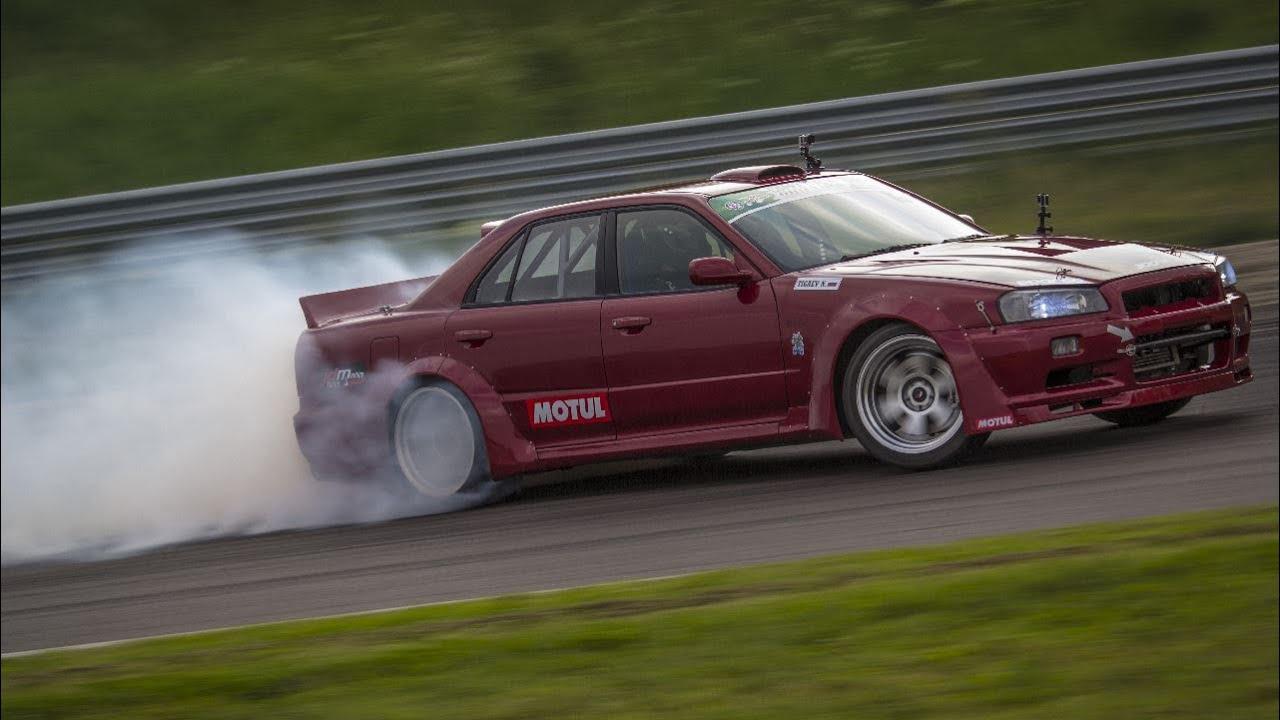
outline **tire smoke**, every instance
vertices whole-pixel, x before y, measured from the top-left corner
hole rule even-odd
[[[83,273],[7,289],[2,309],[2,361],[0,445],[0,562],[104,558],[194,539],[378,520],[458,509],[493,499],[496,487],[444,501],[421,498],[398,484],[336,483],[313,481],[296,445],[291,418],[297,407],[293,375],[293,346],[304,324],[296,299],[302,295],[437,273],[451,259],[440,254],[406,261],[375,241],[353,241],[337,245],[263,255],[245,251],[158,267],[144,265],[131,276]],[[145,245],[126,252],[146,254]]]

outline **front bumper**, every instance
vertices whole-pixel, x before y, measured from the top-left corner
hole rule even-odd
[[[941,334],[938,340],[951,363],[959,385],[966,432],[972,434],[1075,416],[1158,403],[1230,388],[1252,380],[1248,352],[1252,317],[1246,295],[1231,289],[1208,301],[1184,303],[1177,307],[1132,314],[1125,312],[1121,294],[1141,284],[1162,281],[1141,275],[1102,287],[1112,309],[1088,316],[959,330]],[[1079,351],[1066,357],[1054,357],[1050,347],[1054,338],[1078,337]]]

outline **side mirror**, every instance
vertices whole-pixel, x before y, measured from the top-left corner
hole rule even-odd
[[[692,283],[699,286],[732,285],[743,286],[753,281],[754,275],[750,272],[740,269],[729,259],[722,257],[705,257],[692,260],[689,265],[689,276]]]
[[[965,214],[958,214],[958,217],[968,223],[974,225],[978,225],[974,219],[971,215]]]

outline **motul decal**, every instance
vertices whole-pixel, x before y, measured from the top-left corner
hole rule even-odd
[[[982,430],[990,430],[1005,427],[1012,427],[1014,424],[1013,416],[1007,415],[998,417],[979,419],[977,423],[977,429]]]
[[[590,423],[607,422],[611,420],[607,398],[604,393],[590,393],[566,397],[525,400],[530,427],[554,427]]]

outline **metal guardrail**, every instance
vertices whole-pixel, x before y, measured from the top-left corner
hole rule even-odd
[[[929,163],[1035,147],[1187,132],[1267,122],[1277,119],[1280,46],[1269,46],[1066,71],[550,137],[7,207],[0,210],[0,279],[10,280],[84,267],[118,245],[147,236],[152,260],[215,251],[231,245],[225,229],[249,236],[256,245],[269,246],[358,234],[392,234],[440,228],[467,221],[505,217],[527,209],[664,182],[700,178],[731,165],[796,160],[793,139],[802,132],[818,133],[822,155],[831,167],[846,163],[861,169]]]

